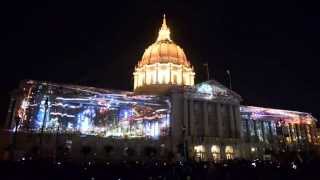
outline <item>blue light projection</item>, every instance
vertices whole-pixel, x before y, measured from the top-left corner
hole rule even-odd
[[[170,103],[168,99],[164,97],[154,96],[135,96],[128,92],[116,92],[105,90],[83,87],[79,87],[67,86],[57,87],[51,84],[42,85],[41,91],[39,91],[40,86],[38,84],[34,86],[25,88],[30,94],[24,98],[19,110],[19,114],[22,121],[18,131],[28,131],[26,130],[39,131],[41,128],[46,110],[45,127],[45,132],[53,132],[57,130],[68,133],[73,133],[77,132],[82,134],[99,136],[103,137],[126,138],[157,138],[168,135],[170,123]],[[48,106],[45,106],[45,98],[49,96]],[[50,94],[47,93],[50,88]]]

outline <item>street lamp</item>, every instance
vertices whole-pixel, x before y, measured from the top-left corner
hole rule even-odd
[[[229,80],[229,88],[232,89],[232,83],[231,74],[230,70],[225,71],[227,72]]]
[[[210,79],[209,70],[208,63],[204,63],[203,65],[204,65],[206,69],[207,78],[208,82]]]

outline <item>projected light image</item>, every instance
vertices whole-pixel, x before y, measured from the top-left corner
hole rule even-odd
[[[58,87],[53,84],[37,83],[31,81],[25,84],[25,95],[22,100],[18,112],[18,116],[20,120],[18,131],[38,131],[42,129],[47,132],[78,132],[82,134],[102,136],[102,137],[129,138],[142,137],[157,138],[168,134],[170,123],[170,102],[166,99],[155,96],[134,96],[128,92],[115,92],[106,90],[67,85]]]
[[[302,112],[285,110],[266,108],[250,106],[241,106],[240,109],[241,114],[244,115],[250,114],[250,118],[254,120],[267,119],[268,119],[281,122],[285,124],[291,123],[294,124],[311,124],[314,119],[310,114]]]

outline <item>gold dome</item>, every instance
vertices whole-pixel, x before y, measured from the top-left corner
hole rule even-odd
[[[187,67],[191,67],[182,48],[174,43],[171,39],[170,36],[170,29],[167,27],[166,22],[165,16],[164,14],[163,22],[162,26],[159,32],[158,37],[155,43],[154,43],[147,48],[144,53],[141,60],[138,63],[138,67],[143,67],[141,66],[148,65],[158,63],[171,63],[179,65],[183,65]]]

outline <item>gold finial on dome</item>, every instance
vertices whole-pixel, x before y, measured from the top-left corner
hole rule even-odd
[[[170,30],[167,25],[166,22],[166,17],[164,13],[163,18],[163,20],[162,27],[161,27],[159,32],[158,35],[157,41],[161,41],[165,40],[172,41],[170,37]]]
[[[162,27],[167,27],[166,20],[166,16],[167,15],[163,14],[163,20]]]

